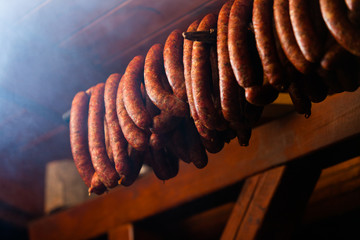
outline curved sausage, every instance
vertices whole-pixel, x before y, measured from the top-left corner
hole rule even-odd
[[[188,156],[190,155],[187,143],[185,136],[185,132],[181,123],[180,128],[175,129],[171,135],[170,140],[167,145],[167,146],[176,156],[182,160],[187,163],[190,163],[191,161],[190,157]]]
[[[139,128],[132,120],[127,113],[127,112],[124,106],[123,99],[123,86],[122,81],[121,79],[117,90],[116,105],[117,114],[119,122],[121,128],[125,138],[130,145],[134,148],[139,151],[144,151],[147,147],[148,145],[149,133]]]
[[[162,134],[160,134],[152,133],[149,140],[149,146],[153,148],[154,149],[158,150],[163,148],[164,147],[165,147],[167,139],[167,136],[165,136]]]
[[[163,69],[163,48],[161,44],[154,44],[150,49],[147,54],[145,61],[144,74],[145,85],[146,91],[148,95],[151,100],[159,109],[170,113],[171,115],[179,117],[188,116],[188,107],[186,103],[181,100],[165,90],[161,83],[162,79]]]
[[[100,83],[94,88],[90,98],[89,106],[88,127],[88,133],[89,149],[91,158],[94,168],[98,175],[101,181],[106,187],[111,188],[116,186],[119,180],[119,176],[111,162],[108,157],[106,151],[104,133],[104,114],[105,110],[104,105],[104,83]]]
[[[301,51],[307,61],[315,63],[319,60],[323,53],[323,49],[324,43],[320,39],[314,27],[313,22],[311,18],[310,11],[310,0],[289,0],[289,6],[290,18],[296,40]]]
[[[283,91],[287,86],[282,66],[277,53],[273,30],[273,0],[254,0],[253,11],[253,15],[252,19],[253,23],[256,42],[258,53],[262,63],[264,73],[272,86],[278,90]]]
[[[260,86],[256,86],[250,87],[245,89],[245,93],[246,99],[249,103],[259,106],[264,106],[273,102],[278,98],[279,92],[271,85],[267,82],[264,85]]]
[[[130,146],[129,147],[129,154],[130,162],[132,167],[132,171],[131,172],[126,178],[122,180],[121,184],[124,186],[129,186],[133,184],[139,175],[140,171],[144,161],[145,158],[146,160],[149,151],[148,148],[144,151],[138,151]]]
[[[194,100],[196,111],[201,122],[205,127],[211,130],[215,129],[219,126],[221,121],[215,109],[212,101],[210,85],[211,74],[210,63],[210,47],[206,43],[200,42],[195,41],[193,44],[192,55],[191,75],[192,87],[192,92]],[[203,18],[198,27],[197,31],[207,31],[216,26],[216,16],[213,14],[208,14]]]
[[[152,149],[153,158],[151,164],[151,166],[153,169],[154,174],[161,180],[167,180],[174,177],[178,174],[179,166],[179,162],[175,155],[170,152],[163,149],[158,150]]]
[[[114,158],[112,149],[110,143],[109,132],[106,120],[104,120],[104,131],[105,141],[106,151],[109,159],[112,164],[114,164]]]
[[[323,18],[328,28],[333,36],[340,45],[353,54],[360,57],[360,32],[359,28],[352,25],[346,15],[346,8],[345,4],[343,0],[334,0],[330,1],[326,0],[320,0],[320,6]]]
[[[119,175],[123,180],[131,173],[131,165],[129,161],[128,150],[128,143],[126,140],[120,127],[116,109],[116,100],[117,92],[121,76],[120,74],[111,74],[108,78],[105,84],[104,96],[105,108],[105,119],[107,123],[109,135],[110,145],[113,153],[115,168]]]
[[[169,82],[173,92],[175,96],[185,102],[187,98],[186,91],[184,73],[184,68],[182,58],[183,60],[183,39],[182,34],[180,30],[174,30],[168,37],[165,43],[164,48],[164,66],[167,78]]]
[[[99,195],[108,190],[106,188],[99,178],[98,174],[95,172],[92,177],[91,180],[91,185],[88,190],[89,195],[89,197],[91,193],[95,193],[95,194]]]
[[[132,59],[128,65],[124,74],[122,77],[123,85],[123,100],[125,108],[129,116],[138,127],[142,129],[148,129],[152,124],[152,120],[150,116],[145,107],[140,88],[141,83],[143,78],[144,66],[144,56],[137,56]]]
[[[196,130],[196,128],[194,124],[191,120],[187,120],[185,124],[186,138],[188,145],[189,153],[189,157],[191,161],[196,167],[200,169],[205,167],[206,166],[208,162],[208,158],[204,147],[201,141],[200,135],[199,134]]]
[[[75,95],[73,100],[70,115],[70,120],[69,124],[70,132],[70,140],[72,155],[73,156],[75,165],[81,177],[87,186],[90,187],[91,185],[91,180],[95,172],[91,160],[88,144],[88,130],[87,126],[88,108],[89,99],[88,95],[84,92],[80,92]]]
[[[249,48],[249,32],[248,28],[251,20],[253,0],[235,0],[231,8],[229,17],[228,32],[228,44],[229,56],[232,68],[236,79],[239,85],[244,88],[256,85],[260,85],[262,79],[258,79],[254,70],[253,65],[251,62],[252,57]]]
[[[299,79],[299,77],[293,77],[292,81],[288,89],[289,94],[294,106],[296,112],[300,114],[305,114],[306,118],[310,117],[311,113],[311,102],[308,96],[306,95],[303,84]]]
[[[299,47],[297,44],[291,24],[289,12],[289,4],[288,0],[274,0],[274,6],[273,6],[275,26],[278,38],[281,46],[284,52],[288,59],[294,66],[297,70],[304,74],[310,72],[312,66],[311,66],[310,62],[306,60]]]

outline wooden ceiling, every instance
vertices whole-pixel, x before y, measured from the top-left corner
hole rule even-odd
[[[13,208],[22,213],[29,219],[43,214],[44,169],[46,162],[58,159],[71,157],[69,142],[68,129],[61,119],[61,115],[69,109],[73,97],[78,91],[86,89],[98,82],[104,82],[112,72],[122,72],[131,58],[139,54],[145,54],[152,44],[158,42],[163,43],[169,33],[176,28],[183,30],[194,20],[210,12],[217,12],[225,1],[211,0],[109,0],[105,1],[91,0],[14,0],[0,2],[0,43],[2,47],[0,58],[0,154],[1,158],[0,179],[0,206]]]

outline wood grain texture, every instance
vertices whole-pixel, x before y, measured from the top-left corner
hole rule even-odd
[[[104,232],[108,229],[116,226],[144,218],[190,201],[234,183],[267,169],[286,163],[354,136],[358,136],[360,132],[360,90],[352,93],[340,94],[330,97],[324,102],[314,105],[313,114],[309,119],[293,114],[261,126],[255,129],[249,147],[241,148],[236,141],[232,141],[220,152],[214,155],[209,154],[209,165],[200,171],[190,165],[182,164],[178,176],[168,181],[164,184],[152,175],[147,175],[140,179],[130,188],[118,188],[92,201],[87,202],[75,208],[32,222],[29,226],[30,239],[80,239],[92,237]],[[321,159],[314,159],[313,164],[321,161]]]

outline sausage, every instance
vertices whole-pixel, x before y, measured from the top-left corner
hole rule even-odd
[[[192,162],[189,156],[190,155],[187,143],[184,128],[182,123],[178,128],[173,131],[170,137],[170,141],[168,141],[167,146],[176,156],[182,160],[187,163],[188,163]]]
[[[224,140],[220,133],[221,132],[216,132],[216,136],[214,137],[212,141],[206,140],[208,139],[201,138],[201,140],[206,150],[210,153],[214,154],[219,152],[223,149],[224,145]]]
[[[345,0],[345,2],[349,10],[348,15],[348,17],[353,24],[357,26],[359,26],[360,24],[360,1],[356,0]]]
[[[163,111],[161,111],[161,113],[153,117],[153,126],[150,128],[151,132],[160,134],[168,132],[176,128],[179,123],[181,120],[181,118],[172,116],[170,113]]]
[[[154,44],[150,49],[147,54],[145,61],[144,74],[145,85],[146,91],[148,95],[151,100],[159,109],[170,113],[171,115],[179,117],[188,116],[188,108],[187,104],[180,99],[165,90],[162,85],[162,79],[161,79],[163,72],[163,58],[162,54],[163,48],[161,44]]]
[[[122,180],[121,184],[124,186],[129,186],[133,184],[139,175],[140,171],[144,161],[147,157],[149,152],[148,148],[144,151],[138,151],[130,146],[129,147],[129,155],[131,166],[132,166],[130,174],[128,174],[126,178]]]
[[[100,180],[106,187],[111,188],[116,186],[119,180],[119,176],[111,162],[108,157],[106,152],[104,132],[104,114],[105,110],[104,103],[104,83],[100,83],[94,88],[90,98],[89,106],[88,125],[88,132],[89,150],[91,158],[94,168],[98,175]]]
[[[114,159],[115,168],[123,183],[125,178],[131,173],[131,165],[129,161],[128,150],[128,143],[125,138],[122,131],[121,127],[120,127],[116,109],[116,97],[119,84],[121,78],[121,74],[111,74],[108,78],[105,84],[104,96],[105,108],[105,118],[108,128],[110,144],[112,151]]]
[[[175,155],[170,152],[163,149],[158,150],[152,149],[151,151],[153,155],[152,161],[151,162],[151,166],[153,169],[154,174],[161,180],[167,180],[174,177],[178,174],[179,166],[179,162]]]
[[[316,74],[313,73],[308,75],[304,75],[302,80],[304,83],[305,91],[307,95],[308,95],[311,102],[316,103],[322,102],[327,96],[328,92],[328,88],[321,78]]]
[[[120,125],[121,128],[124,136],[128,143],[134,148],[139,151],[144,151],[147,147],[148,146],[149,134],[148,132],[139,128],[132,120],[127,113],[127,112],[124,106],[123,99],[123,83],[121,79],[117,90],[116,105],[117,114]]]
[[[108,127],[105,119],[104,121],[104,130],[105,140],[105,144],[107,155],[112,164],[114,164],[114,158],[112,149],[110,143],[109,132]]]
[[[191,71],[192,53],[193,45],[193,41],[191,41],[186,39],[184,40],[184,44],[183,51],[184,51],[183,55],[184,73],[186,90],[187,100],[189,105],[190,111],[190,113],[194,120],[197,119],[197,115],[193,98],[192,90]],[[187,32],[192,32],[196,31],[198,26],[200,22],[199,20],[196,20],[188,27]]]
[[[261,79],[257,78],[256,74],[254,71],[253,65],[251,61],[252,57],[250,52],[248,48],[249,42],[249,34],[248,27],[251,20],[251,15],[253,0],[235,0],[231,8],[229,17],[228,30],[228,46],[230,62],[236,79],[239,85],[244,88],[256,85],[261,85]]]
[[[185,39],[184,42],[183,52],[184,51],[183,57],[184,67],[184,71],[186,90],[189,107],[191,116],[193,119],[198,132],[204,138],[210,140],[213,138],[213,133],[202,124],[196,111],[193,95],[192,89],[191,68],[192,60],[192,56],[193,42]],[[190,32],[196,31],[200,22],[199,20],[195,20],[188,28],[187,31]]]
[[[212,101],[210,85],[211,76],[210,61],[210,48],[206,43],[200,42],[195,41],[193,44],[192,55],[191,73],[192,89],[192,93],[194,100],[195,108],[199,118],[202,124],[208,129],[213,130],[220,126],[221,121],[215,109]],[[197,31],[207,31],[216,26],[216,16],[213,14],[208,14],[203,18],[198,27]]]
[[[288,89],[289,94],[294,106],[296,112],[300,114],[305,114],[306,118],[310,117],[311,113],[311,102],[308,96],[306,95],[303,84],[299,78],[299,76],[293,76],[290,85]]]
[[[206,166],[208,162],[208,158],[204,147],[201,141],[199,133],[196,130],[196,128],[194,124],[191,120],[187,120],[185,124],[186,138],[186,140],[188,144],[189,153],[189,157],[191,161],[195,166],[196,167],[200,169],[205,167]]]
[[[173,92],[175,96],[185,102],[187,98],[186,91],[184,73],[184,68],[182,59],[183,57],[183,39],[182,34],[180,30],[174,30],[168,37],[165,43],[164,48],[164,66],[167,78],[169,82]]]
[[[313,63],[318,62],[323,53],[323,48],[324,44],[321,40],[314,27],[313,22],[311,18],[310,11],[310,0],[289,0],[289,9],[291,24],[294,32],[295,38],[300,49],[306,60]]]
[[[272,8],[273,4],[273,0],[254,0],[253,9],[253,16],[252,18],[257,49],[260,58],[262,63],[263,70],[270,84],[277,90],[282,91],[287,88],[287,84],[285,80],[284,75],[283,69],[281,63],[277,54],[276,45],[273,32],[273,12]]]
[[[320,62],[322,68],[329,71],[332,70],[334,70],[336,66],[337,65],[341,62],[340,61],[345,53],[346,52],[344,48],[339,45],[340,44],[334,43],[336,44],[331,45],[322,58]]]
[[[129,116],[138,127],[142,129],[148,129],[152,124],[152,120],[150,116],[145,107],[140,88],[141,83],[143,78],[144,66],[144,56],[137,56],[132,59],[128,65],[124,74],[122,77],[123,85],[123,100],[125,108]]]
[[[278,98],[279,92],[271,85],[267,82],[264,85],[260,86],[256,86],[250,87],[245,89],[245,93],[246,99],[249,103],[260,106],[264,106],[273,102]]]
[[[149,140],[149,146],[153,148],[154,149],[158,150],[163,148],[164,147],[165,147],[167,139],[167,136],[164,136],[164,134],[160,134],[152,133]]]
[[[288,0],[274,0],[274,6],[273,6],[275,26],[278,38],[281,46],[284,52],[288,59],[293,65],[297,70],[304,74],[309,73],[312,67],[310,62],[306,60],[299,47],[297,44],[291,24],[289,12],[289,4]]]
[[[72,155],[73,156],[75,165],[79,173],[85,184],[89,187],[91,186],[91,180],[95,172],[91,160],[88,144],[88,135],[87,122],[88,110],[89,96],[84,92],[80,92],[75,95],[73,100],[70,115],[70,120],[69,124],[70,132],[70,140]]]
[[[332,35],[336,40],[339,44],[351,53],[357,56],[360,56],[360,32],[359,28],[351,24],[349,20],[346,15],[346,8],[344,0],[334,0],[330,1],[326,0],[320,0],[320,6],[323,18],[326,24]]]
[[[99,195],[103,193],[107,190],[103,183],[101,182],[97,173],[95,172],[92,177],[91,180],[91,185],[88,190],[89,195],[89,197],[91,193],[95,193],[95,194]]]
[[[230,122],[233,121],[237,121],[241,118],[239,114],[240,112],[238,100],[238,87],[231,65],[229,57],[228,46],[228,24],[230,11],[233,1],[229,1],[224,4],[219,13],[217,25],[217,54],[218,58],[219,78],[219,83],[220,97],[222,113],[225,119]]]
[[[214,108],[219,119],[218,127],[217,125],[216,130],[222,131],[226,129],[227,127],[227,123],[224,118],[222,114],[221,103],[220,97],[219,78],[219,73],[217,57],[217,50],[215,45],[212,45],[210,49],[210,60],[211,72],[212,80],[211,89]]]
[[[241,146],[248,146],[251,135],[252,130],[250,125],[248,121],[244,119],[241,121],[235,122],[231,122],[230,124],[231,128],[235,130],[236,132],[237,138],[240,145]]]

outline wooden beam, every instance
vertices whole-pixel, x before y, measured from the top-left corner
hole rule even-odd
[[[134,240],[134,229],[132,224],[124,224],[126,225],[122,225],[110,230],[108,233],[108,240],[120,240],[118,239],[125,240]]]
[[[360,90],[352,93],[339,94],[328,98],[324,102],[314,105],[312,116],[307,120],[302,115],[293,114],[261,126],[255,129],[249,147],[244,148],[240,147],[237,142],[233,141],[217,154],[209,154],[209,163],[206,168],[199,170],[192,165],[182,163],[178,176],[164,183],[160,181],[152,174],[143,177],[129,188],[119,187],[94,200],[86,202],[79,206],[38,220],[29,224],[30,239],[83,239],[99,235],[116,226],[142,219],[193,200],[210,193],[235,183],[255,174],[300,158],[317,151],[334,145],[352,137],[360,136]],[[321,157],[312,160],[312,164],[317,164],[324,161]],[[331,156],[325,161],[332,161]],[[360,149],[355,147],[354,151]]]
[[[290,164],[290,166],[281,166],[249,178],[245,183],[226,226],[221,239],[290,239],[293,230],[300,221],[309,198],[320,175],[321,169],[316,166],[307,169],[298,165]]]

